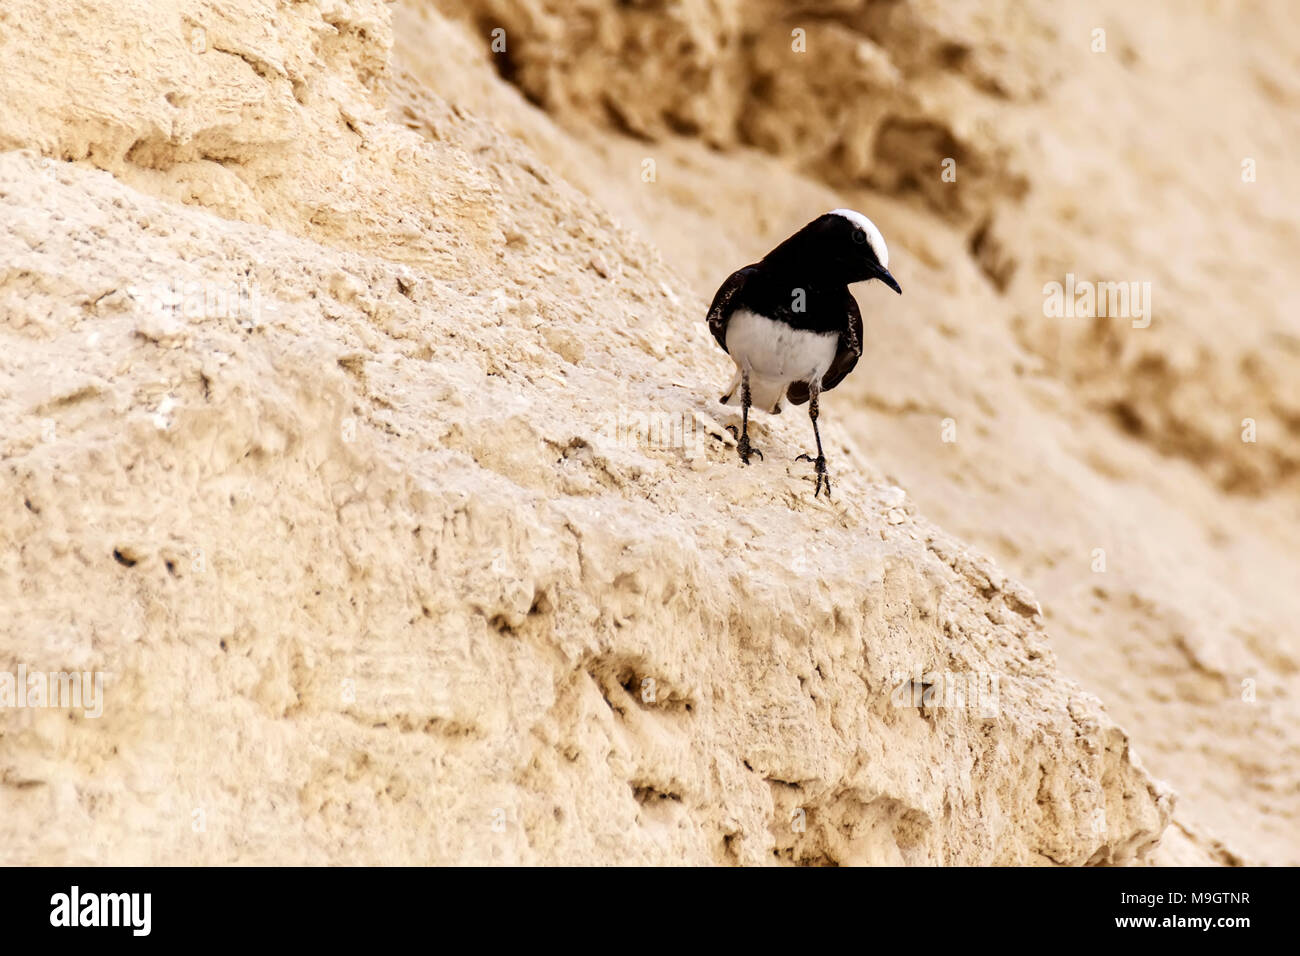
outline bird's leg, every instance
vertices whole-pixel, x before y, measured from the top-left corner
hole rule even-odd
[[[818,497],[824,484],[829,500],[831,496],[831,485],[827,471],[818,425],[819,408],[818,406],[819,390],[813,388],[810,393],[809,414],[814,430],[818,454],[815,459],[806,454],[799,455],[796,460],[808,460],[815,464],[816,482],[814,498]]]
[[[751,455],[757,455],[761,460],[764,454],[757,448],[751,445],[748,436],[748,416],[751,403],[750,380],[748,370],[742,370],[742,427],[738,436],[738,451],[743,463],[748,464]],[[728,426],[734,436],[735,432],[734,426]]]

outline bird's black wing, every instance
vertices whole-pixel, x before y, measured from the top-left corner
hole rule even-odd
[[[844,307],[847,320],[845,329],[840,333],[837,352],[821,383],[820,391],[828,391],[840,383],[854,368],[862,352],[863,334],[863,323],[859,308],[852,294],[846,292]],[[794,382],[787,388],[787,398],[793,405],[802,405],[809,400],[810,390],[806,382]]]
[[[846,297],[846,307],[848,320],[845,330],[841,333],[837,353],[829,369],[823,378],[822,390],[827,391],[834,388],[852,371],[861,355],[863,346],[863,323],[858,304],[850,292]]]
[[[754,271],[753,266],[748,266],[733,273],[717,291],[709,310],[707,318],[710,331],[721,346],[726,351],[726,331],[728,319],[739,303],[738,298],[748,278]]]

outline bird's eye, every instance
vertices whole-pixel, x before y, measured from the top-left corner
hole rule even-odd
[[[866,239],[865,231],[861,229],[855,229],[853,236],[853,242],[860,244],[865,243]]]

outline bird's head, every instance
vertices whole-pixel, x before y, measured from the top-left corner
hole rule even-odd
[[[901,295],[901,287],[888,270],[889,254],[883,236],[871,220],[854,210],[837,209],[820,216],[774,250],[772,254],[786,261],[789,265],[818,272],[845,284],[878,279]]]

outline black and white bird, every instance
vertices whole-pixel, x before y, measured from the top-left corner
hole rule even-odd
[[[763,453],[748,442],[748,418],[751,405],[777,415],[784,398],[797,405],[808,403],[817,449],[817,458],[804,454],[795,459],[814,462],[816,474],[815,498],[825,486],[829,499],[831,489],[817,424],[819,393],[836,387],[855,366],[862,352],[863,324],[858,305],[848,285],[877,278],[901,295],[901,287],[888,270],[888,250],[879,229],[866,217],[849,209],[835,209],[815,219],[755,263],[734,272],[717,291],[707,316],[711,333],[736,364],[736,374],[721,402],[742,406],[742,425],[737,435],[740,458],[747,465],[751,455]]]

